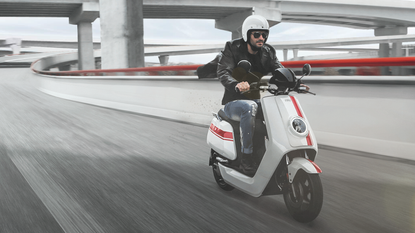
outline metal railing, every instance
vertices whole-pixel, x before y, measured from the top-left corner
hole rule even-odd
[[[50,71],[40,70],[36,68],[36,64],[43,59],[34,62],[31,66],[32,71],[39,74],[55,76],[126,76],[169,75],[195,75],[195,71],[202,65],[191,65],[169,66],[160,66],[136,68],[114,69],[85,70],[65,71]],[[350,59],[320,60],[307,60],[289,61],[281,62],[286,68],[301,68],[304,64],[308,63],[314,68],[343,67],[394,67],[398,66],[415,67],[415,57],[389,57],[387,58],[372,58]]]

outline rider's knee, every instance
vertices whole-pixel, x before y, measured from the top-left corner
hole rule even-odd
[[[253,117],[255,117],[257,113],[258,108],[258,104],[257,103],[253,101],[249,101],[249,103],[248,103],[246,108],[248,112]]]

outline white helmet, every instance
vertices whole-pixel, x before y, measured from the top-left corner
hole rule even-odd
[[[260,30],[269,32],[269,25],[267,20],[263,17],[259,15],[249,15],[244,21],[242,25],[242,36],[245,42],[249,41],[248,40],[248,34],[249,30]]]

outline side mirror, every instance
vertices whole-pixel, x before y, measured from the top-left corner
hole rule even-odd
[[[305,64],[303,67],[302,71],[303,75],[307,76],[311,74],[311,66],[309,64]]]
[[[246,60],[241,60],[237,65],[237,67],[239,67],[245,70],[247,73],[251,71],[250,70],[252,66],[250,62]]]

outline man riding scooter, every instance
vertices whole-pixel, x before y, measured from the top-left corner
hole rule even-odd
[[[209,164],[212,168],[214,178],[219,187],[228,192],[235,188],[254,197],[283,194],[285,203],[289,212],[293,218],[300,222],[309,222],[314,220],[320,213],[323,201],[323,190],[320,177],[321,170],[314,162],[318,152],[318,146],[314,134],[297,98],[289,93],[309,93],[309,87],[302,84],[301,79],[311,73],[311,68],[309,64],[305,64],[302,72],[304,76],[298,79],[293,71],[282,67],[277,58],[274,49],[265,43],[269,32],[269,25],[265,18],[254,14],[245,19],[242,26],[243,38],[227,42],[224,50],[211,62],[204,66],[198,68],[198,76],[202,78],[213,77],[206,74],[216,73],[225,88],[222,103],[226,106],[213,115],[207,135],[207,143],[210,148]],[[268,73],[273,73],[267,86],[262,85],[261,78]],[[258,90],[267,90],[269,94],[261,96]]]
[[[277,68],[284,68],[277,58],[275,50],[273,47],[265,43],[269,34],[269,25],[267,20],[263,17],[259,15],[251,15],[245,19],[242,25],[242,38],[237,39],[227,42],[224,49],[219,57],[217,70],[217,74],[225,90],[223,97],[222,102],[226,116],[232,120],[240,122],[241,136],[242,136],[241,145],[242,156],[241,157],[240,170],[247,175],[253,175],[256,170],[256,165],[253,158],[253,139],[255,127],[255,118],[260,107],[260,95],[259,91],[253,91],[244,93],[250,90],[250,84],[254,82],[260,82],[261,77],[269,73],[273,73]],[[236,75],[238,63],[243,60],[248,60],[251,64],[250,73],[255,75]],[[308,86],[303,85],[309,90]]]

